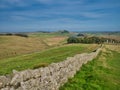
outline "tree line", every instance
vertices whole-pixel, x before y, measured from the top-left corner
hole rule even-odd
[[[113,39],[101,37],[95,37],[97,36],[89,37],[81,37],[83,38],[76,37],[72,37],[74,36],[70,37],[67,39],[67,43],[84,43],[88,44],[93,43],[99,44],[104,43],[120,43],[120,41]]]
[[[24,37],[28,37],[28,35],[23,33],[3,33],[5,34],[0,34],[2,36],[14,36],[12,35],[17,36]]]

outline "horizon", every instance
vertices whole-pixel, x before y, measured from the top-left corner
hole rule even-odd
[[[0,34],[4,34],[9,33],[13,34],[16,33],[38,33],[41,32],[39,33],[46,32],[50,33],[62,31],[64,30],[47,30],[49,31],[45,30],[40,30],[38,31],[14,31],[16,32],[12,31],[0,32]],[[120,33],[120,31],[87,31],[73,30],[65,30],[69,32],[80,33]]]
[[[63,0],[59,1],[53,0],[30,0],[32,1],[26,0],[1,0],[0,3],[0,32],[27,32],[46,31],[50,31],[67,30],[71,31],[88,32],[98,32],[115,31],[120,31],[120,0],[75,0]]]

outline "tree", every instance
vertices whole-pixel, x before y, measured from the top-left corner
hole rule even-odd
[[[79,39],[75,37],[69,37],[67,40],[68,43],[79,43]]]

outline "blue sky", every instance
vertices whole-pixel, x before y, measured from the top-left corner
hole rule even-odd
[[[33,31],[48,30],[46,31],[53,30],[61,30],[65,29],[73,31],[75,30],[82,31],[120,31],[120,0],[0,0],[0,32],[12,32],[29,31]]]

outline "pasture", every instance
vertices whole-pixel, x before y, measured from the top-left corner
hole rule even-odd
[[[20,70],[30,69],[34,69],[48,66],[49,64],[59,62],[64,60],[68,57],[71,57],[77,54],[84,53],[88,53],[93,51],[100,47],[100,45],[98,44],[80,44],[82,43],[74,44],[67,44],[67,38],[73,33],[67,33],[63,34],[57,33],[28,33],[29,37],[11,36],[0,36],[0,75],[4,75],[12,73],[13,70],[22,71]],[[100,54],[93,61],[89,62],[80,69],[74,77],[75,78],[70,78],[66,84],[60,87],[60,90],[119,90],[120,86],[120,68],[120,44],[116,45],[104,44],[104,45]],[[115,34],[114,37],[111,38],[115,38],[119,40],[118,36],[115,37]],[[105,35],[103,36],[107,37],[109,36]],[[97,35],[100,36],[101,38],[101,35]]]
[[[62,45],[62,44],[66,43],[67,36],[52,35],[52,36],[48,34],[47,33],[47,37],[43,36],[45,37],[34,36],[36,35],[35,33],[33,38],[32,34],[28,34],[29,36],[28,38],[17,36],[0,36],[0,59],[12,57],[25,54],[36,52],[42,51],[49,48]],[[39,35],[41,35],[40,33]]]
[[[64,60],[68,57],[75,56],[73,55],[86,52],[90,52],[96,49],[96,47],[97,49],[99,45],[95,44],[71,44],[69,45],[65,45],[57,47],[56,47],[42,51],[43,52],[37,52],[29,54],[22,55],[14,57],[2,59],[0,61],[0,74],[7,74],[12,72],[12,70],[22,70],[30,68],[32,69],[37,68],[44,66],[47,66],[49,64],[55,62],[53,63],[58,62]]]
[[[80,71],[78,71],[76,75],[75,74],[74,78],[70,78],[67,83],[60,88],[60,90],[119,90],[120,88],[120,53],[119,54],[118,50],[120,51],[120,46],[114,45],[105,45],[102,50],[101,52],[96,59],[95,59],[82,67]]]

